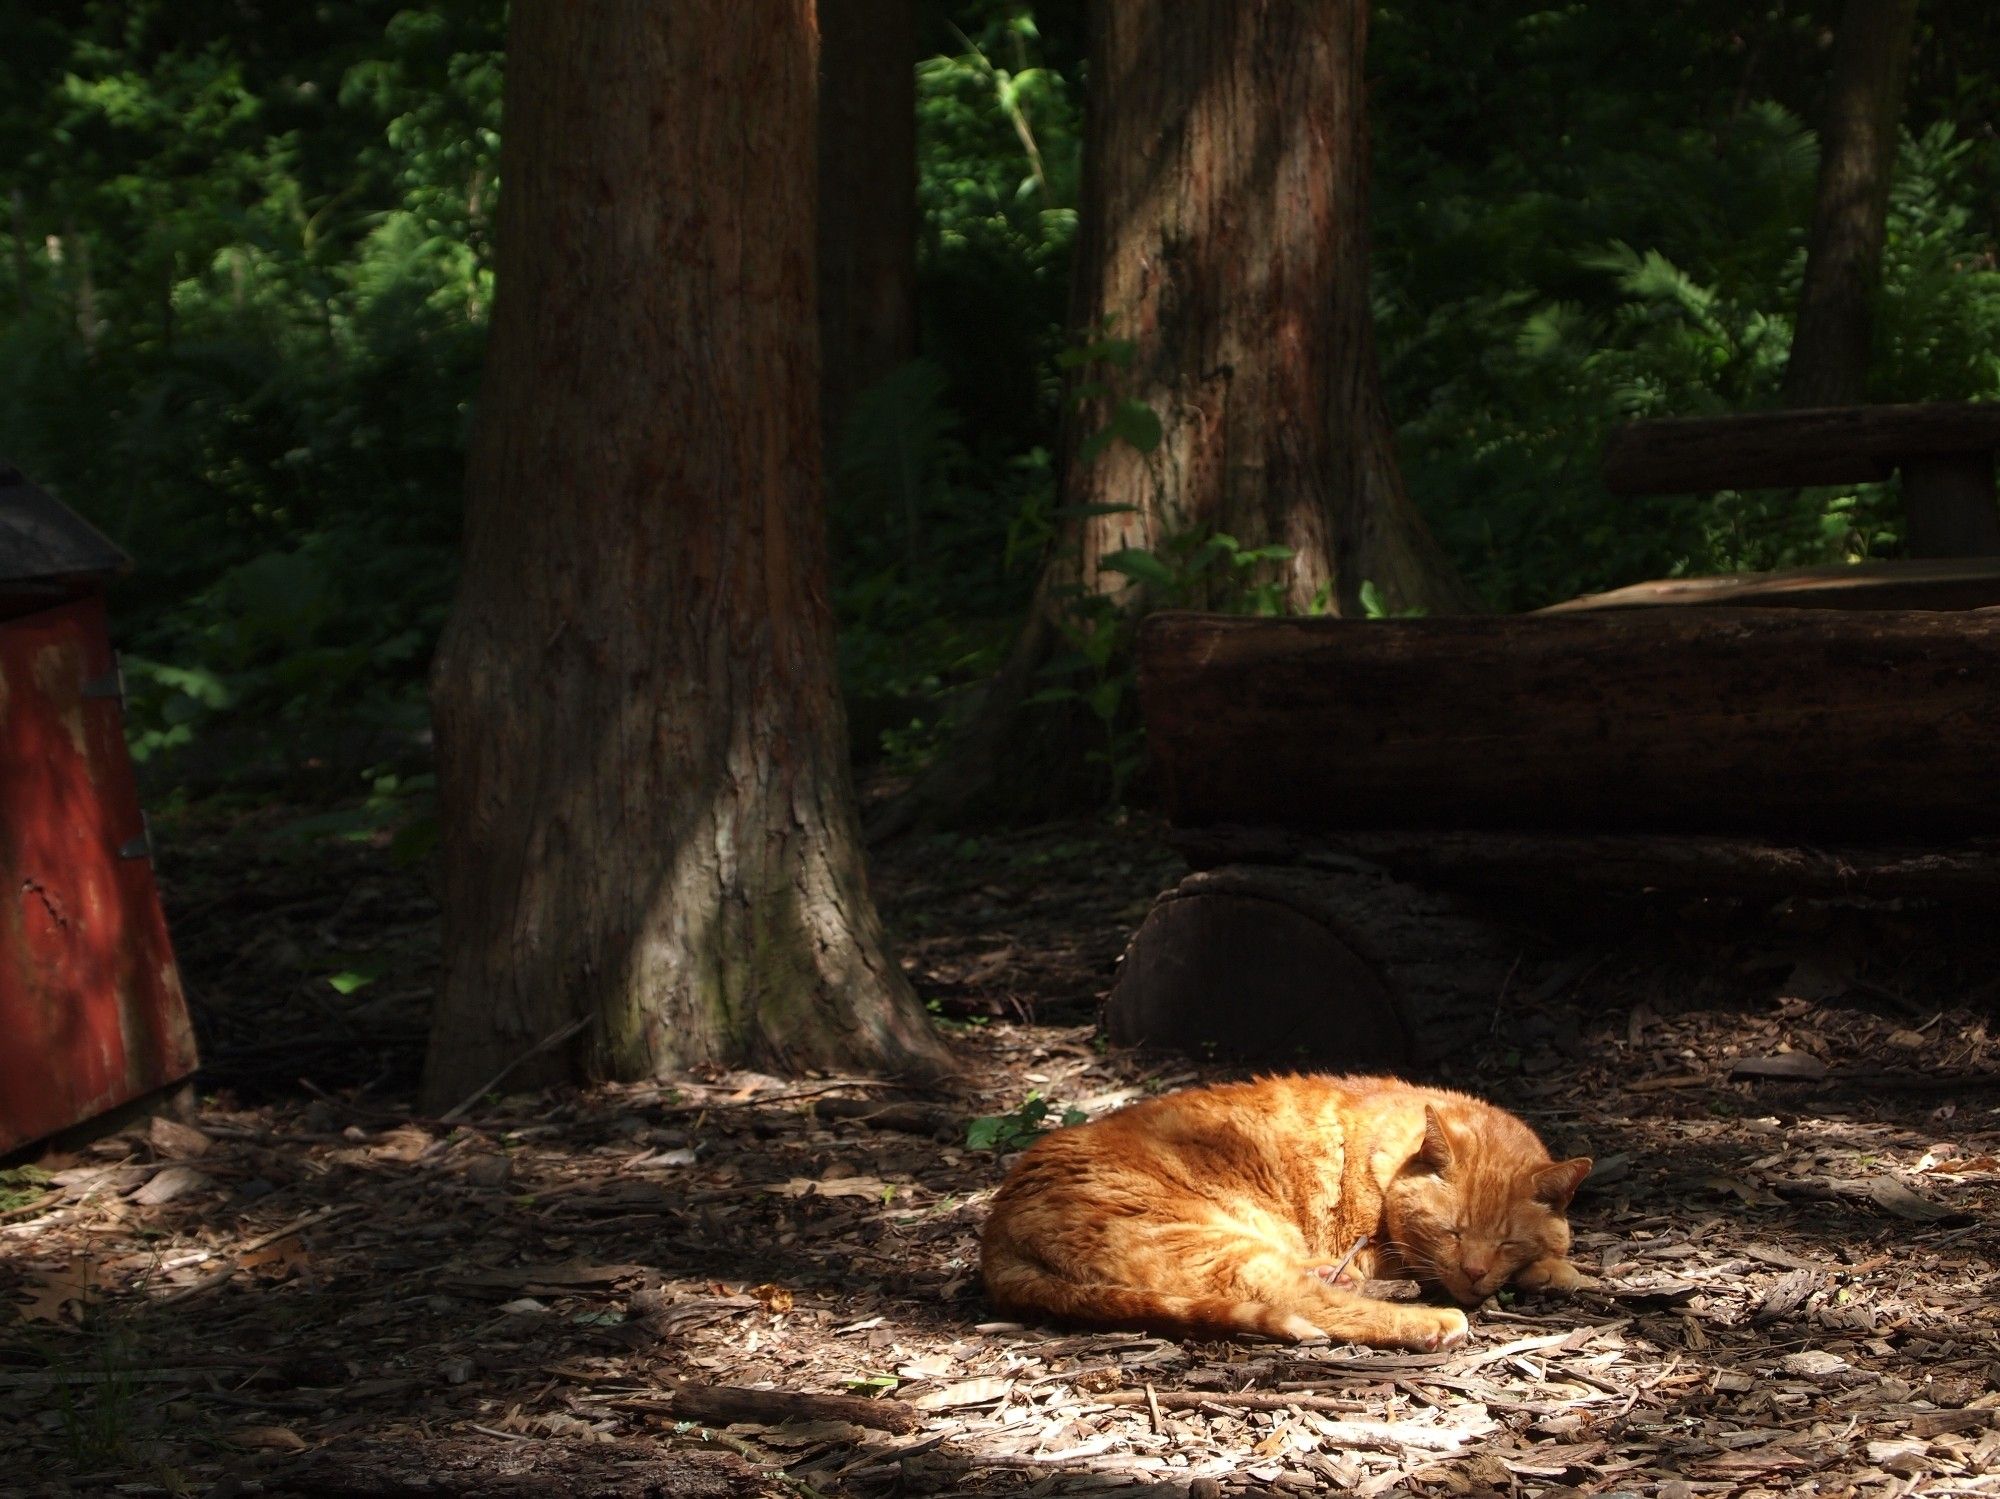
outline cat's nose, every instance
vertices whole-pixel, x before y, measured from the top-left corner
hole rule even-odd
[[[1461,1263],[1462,1273],[1474,1284],[1482,1283],[1488,1276],[1491,1267],[1483,1260],[1464,1259]]]

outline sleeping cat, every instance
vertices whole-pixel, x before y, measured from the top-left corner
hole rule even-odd
[[[1382,1077],[1285,1076],[1194,1089],[1141,1102],[1095,1122],[1046,1135],[1020,1158],[993,1202],[982,1241],[982,1269],[991,1300],[1006,1313],[1195,1335],[1251,1333],[1294,1341],[1318,1338],[1423,1350],[1454,1347],[1468,1334],[1460,1309],[1371,1299],[1357,1289],[1369,1278],[1416,1278],[1474,1306],[1507,1282],[1528,1290],[1569,1291],[1578,1285],[1564,1212],[1592,1165],[1586,1157],[1555,1162],[1526,1123],[1477,1098]],[[1363,1234],[1368,1242],[1350,1266],[1339,1263]]]

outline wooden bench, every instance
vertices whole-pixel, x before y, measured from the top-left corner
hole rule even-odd
[[[1650,420],[1623,425],[1612,432],[1603,463],[1603,478],[1613,494],[1642,495],[1874,482],[1900,472],[1907,518],[1906,551],[1910,558],[2000,557],[2000,507],[1996,507],[1995,454],[2000,451],[2000,403],[1926,403],[1744,413],[1720,417]]]
[[[1791,897],[1898,897],[1989,906],[2000,891],[2000,781],[1990,770],[2000,731],[2000,609],[1879,611],[1707,607],[1376,621],[1157,614],[1139,630],[1139,685],[1157,794],[1194,872],[1158,900],[1130,944],[1105,1014],[1111,1039],[1275,1063],[1418,1067],[1488,1032],[1524,948],[1488,897],[1536,892],[1558,910],[1574,895],[1655,888],[1768,901]]]

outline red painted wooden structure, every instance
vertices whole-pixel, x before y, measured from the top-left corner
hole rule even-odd
[[[11,469],[0,464],[0,1154],[191,1076],[197,1064],[193,1037],[150,861],[150,846],[123,734],[121,683],[107,625],[101,586],[127,562],[109,542]]]

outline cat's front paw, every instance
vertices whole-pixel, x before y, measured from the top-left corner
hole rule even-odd
[[[1454,1348],[1465,1342],[1469,1334],[1469,1323],[1464,1313],[1456,1308],[1439,1308],[1415,1306],[1405,1308],[1398,1342],[1403,1346],[1418,1352],[1432,1352]]]
[[[1561,1258],[1543,1258],[1530,1263],[1515,1276],[1514,1283],[1523,1290],[1553,1294],[1571,1293],[1582,1285],[1583,1277],[1573,1264]]]

